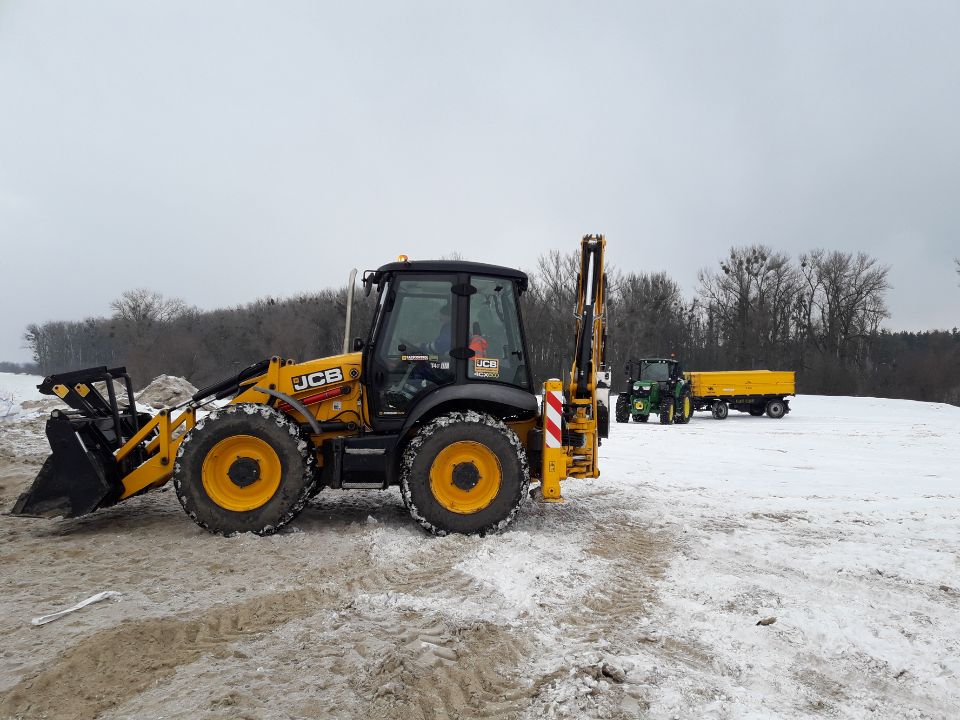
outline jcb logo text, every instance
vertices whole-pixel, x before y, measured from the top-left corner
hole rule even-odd
[[[320,387],[326,385],[342,381],[344,378],[342,368],[336,367],[324,371],[320,371],[292,378],[293,389],[296,393],[309,388]]]

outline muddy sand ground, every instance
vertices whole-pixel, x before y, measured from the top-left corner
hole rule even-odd
[[[646,642],[641,633],[627,629],[653,599],[653,584],[670,546],[669,538],[635,528],[628,540],[617,527],[616,496],[589,511],[591,527],[573,563],[551,550],[586,519],[577,503],[544,509],[532,503],[510,533],[494,538],[429,538],[408,518],[397,492],[320,494],[294,524],[294,531],[267,538],[210,536],[188,520],[172,492],[160,492],[77,520],[49,521],[0,517],[0,552],[5,588],[0,605],[0,717],[95,718],[161,717],[258,718],[397,718],[514,717],[555,706],[550,689],[576,675],[586,692],[571,705],[598,715],[632,717],[644,706],[643,693],[636,684],[619,683],[602,675],[605,650],[612,644]],[[596,650],[596,663],[582,667],[538,667],[538,650],[543,641]],[[0,502],[8,507],[38,469],[34,462],[7,462],[0,470]],[[58,610],[101,590],[120,591],[122,599],[97,604],[42,627],[30,626],[30,617]],[[506,591],[483,580],[484,566],[496,569],[500,545],[506,544],[520,582]],[[604,593],[580,593],[577,588],[593,557],[614,568]],[[623,667],[606,669],[619,678]]]

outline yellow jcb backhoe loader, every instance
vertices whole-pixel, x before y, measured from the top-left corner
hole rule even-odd
[[[46,377],[39,390],[62,398],[72,410],[52,412],[46,430],[52,451],[29,491],[19,497],[12,514],[50,517],[83,515],[161,486],[172,479],[183,509],[200,525],[215,533],[273,533],[297,516],[310,497],[323,488],[382,489],[398,484],[410,514],[430,533],[487,533],[502,529],[512,520],[533,479],[540,483],[537,495],[547,501],[561,501],[560,480],[598,476],[598,445],[608,432],[610,375],[605,366],[605,238],[587,235],[581,242],[575,358],[568,381],[550,380],[543,385],[541,405],[534,393],[519,300],[529,281],[519,270],[473,262],[399,260],[363,274],[364,291],[379,293],[375,315],[366,340],[357,338],[348,353],[349,309],[343,354],[304,362],[272,357],[197,392],[189,401],[151,417],[136,411],[131,381],[123,368],[93,368]],[[125,384],[125,404],[118,400],[114,382]],[[198,411],[215,408],[198,419]]]

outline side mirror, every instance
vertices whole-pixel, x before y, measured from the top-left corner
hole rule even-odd
[[[359,337],[355,337],[353,341],[353,351],[355,352],[362,351],[365,344],[363,339]]]

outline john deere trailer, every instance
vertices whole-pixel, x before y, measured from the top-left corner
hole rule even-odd
[[[790,411],[788,397],[795,395],[795,373],[791,371],[752,370],[747,371],[692,372],[685,374],[690,383],[692,398],[695,410],[710,410],[716,419],[726,419],[730,408],[756,416],[767,414],[770,418],[779,419]]]

